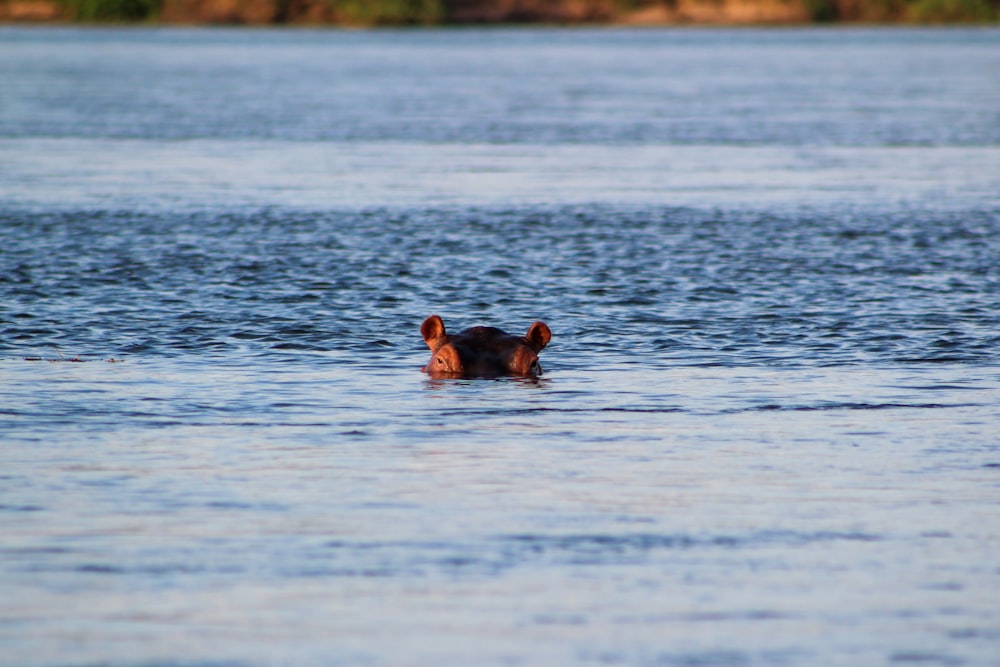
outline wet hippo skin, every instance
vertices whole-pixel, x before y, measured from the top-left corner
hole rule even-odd
[[[524,336],[511,335],[495,327],[476,326],[455,334],[447,334],[444,323],[438,315],[431,315],[421,325],[421,333],[432,353],[431,359],[422,370],[434,377],[454,377],[458,378],[516,376],[534,377],[540,374],[542,370],[538,360],[538,354],[551,340],[551,331],[544,322],[537,321],[531,325]]]

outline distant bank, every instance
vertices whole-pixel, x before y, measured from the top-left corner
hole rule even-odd
[[[496,24],[539,23],[575,25],[595,24],[650,25],[714,24],[718,25],[797,24],[820,22],[881,23],[994,23],[1000,18],[1000,0],[0,0],[0,22],[14,23],[81,22],[137,22],[161,24],[329,25],[358,26]]]

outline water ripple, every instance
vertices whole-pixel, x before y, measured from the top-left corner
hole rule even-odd
[[[553,342],[570,364],[598,365],[603,354],[660,364],[712,365],[990,362],[998,359],[1000,322],[1000,212],[872,213],[862,221],[849,214],[809,212],[794,214],[604,207],[335,212],[265,211],[246,214],[166,214],[89,211],[42,213],[4,210],[5,251],[0,260],[0,353],[37,357],[254,354],[268,351],[316,353],[347,351],[367,356],[420,351],[419,323],[429,312],[441,312],[453,327],[487,322],[513,328],[544,318],[557,334]]]

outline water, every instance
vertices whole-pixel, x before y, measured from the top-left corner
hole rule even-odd
[[[474,31],[373,32],[77,29],[3,29],[0,36],[0,658],[3,665],[753,665],[998,664],[1000,651],[1000,162],[1000,34],[996,30]],[[427,360],[418,325],[434,311],[453,329],[485,323],[519,331],[541,318],[554,330],[541,380],[431,381],[417,370]]]

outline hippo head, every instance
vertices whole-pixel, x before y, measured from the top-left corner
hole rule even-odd
[[[432,352],[431,360],[422,370],[434,377],[462,377],[535,376],[542,373],[537,354],[551,341],[551,331],[544,322],[534,322],[524,336],[511,335],[497,328],[479,326],[468,329],[456,334],[447,334],[443,321],[438,315],[432,315],[422,323],[421,332],[424,340]]]

